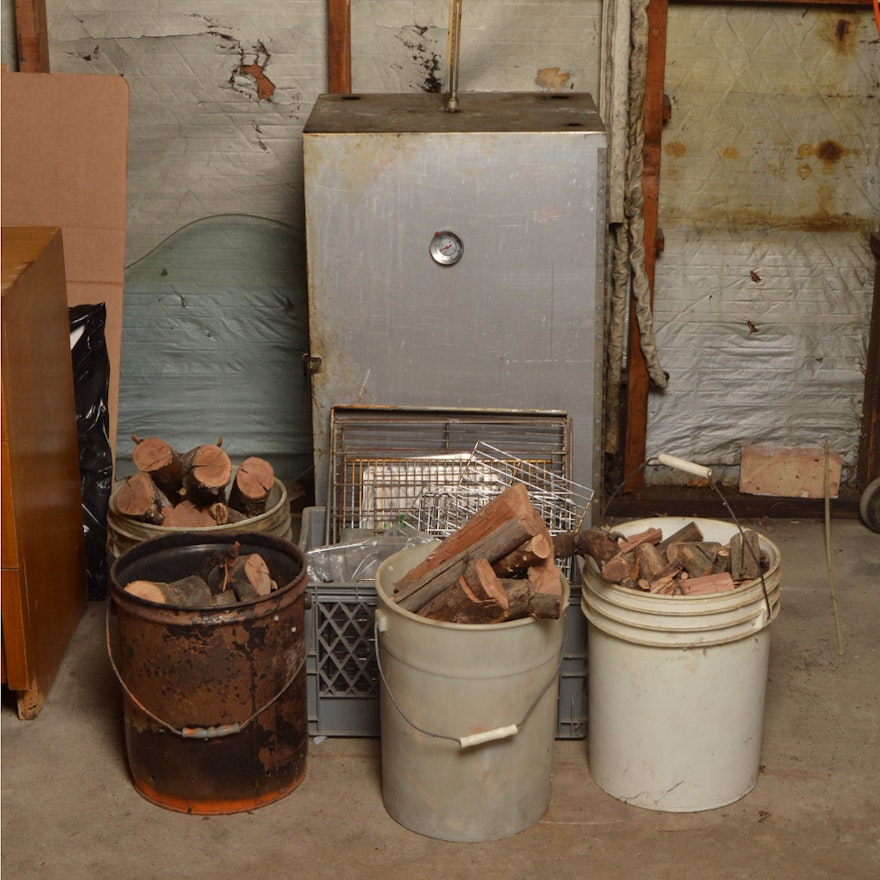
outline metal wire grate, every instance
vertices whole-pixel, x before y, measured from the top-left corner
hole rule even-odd
[[[591,489],[578,485],[547,468],[547,461],[525,460],[483,442],[478,442],[461,472],[455,488],[425,492],[405,515],[410,523],[424,530],[447,535],[461,527],[492,499],[517,483],[526,487],[532,505],[546,523],[552,534],[582,528],[594,494]]]
[[[542,472],[566,481],[569,475],[570,424],[565,412],[539,412],[420,409],[334,406],[331,415],[331,440],[326,543],[338,543],[348,530],[382,531],[401,521],[414,522],[427,533],[443,536],[449,533],[448,523],[443,522],[441,498],[457,498],[462,503],[462,479],[479,444],[503,450],[508,457],[529,463]],[[486,500],[482,488],[478,494]]]

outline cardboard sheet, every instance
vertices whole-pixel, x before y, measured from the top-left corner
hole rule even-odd
[[[122,77],[90,75],[2,73],[2,226],[57,226],[62,229],[69,305],[105,302],[107,311],[106,336],[111,365],[109,404],[111,447],[115,449],[120,367],[125,246],[129,87]]]

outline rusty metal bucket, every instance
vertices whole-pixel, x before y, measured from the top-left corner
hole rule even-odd
[[[123,689],[126,751],[135,789],[147,799],[168,809],[195,814],[223,814],[249,810],[278,800],[298,786],[305,776],[308,744],[304,617],[307,576],[304,556],[298,547],[285,540],[261,533],[213,534],[183,532],[147,541],[124,553],[111,567],[107,635],[109,657]],[[124,586],[135,578],[169,582],[187,576],[214,559],[220,560],[237,540],[240,553],[261,553],[280,588],[269,596],[223,608],[183,608],[157,604],[126,593]]]

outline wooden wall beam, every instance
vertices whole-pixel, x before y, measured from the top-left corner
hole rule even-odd
[[[654,295],[656,259],[660,234],[658,224],[662,130],[664,119],[664,86],[667,36],[668,0],[650,0],[648,7],[648,22],[649,28],[644,116],[645,139],[644,144],[643,199],[645,263],[652,304]],[[623,474],[630,474],[645,461],[649,378],[646,361],[641,349],[637,322],[631,319],[629,331],[626,420]],[[641,490],[644,484],[644,472],[639,470],[625,483],[625,492],[635,492]],[[630,314],[635,315],[635,304],[630,302]]]
[[[857,474],[859,485],[863,490],[873,479],[880,477],[880,231],[871,234],[870,243],[872,252],[876,261],[872,310],[870,324],[866,365],[865,390],[864,394]]]
[[[351,66],[351,33],[350,0],[328,0],[328,53],[329,93],[334,94],[350,94],[352,89]]]
[[[24,72],[50,73],[47,21],[45,0],[14,0],[18,59],[18,71]]]

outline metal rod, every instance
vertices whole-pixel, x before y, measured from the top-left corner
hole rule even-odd
[[[445,108],[446,112],[457,112],[459,108],[458,96],[459,65],[462,0],[450,0],[447,55],[449,68],[449,94]]]

